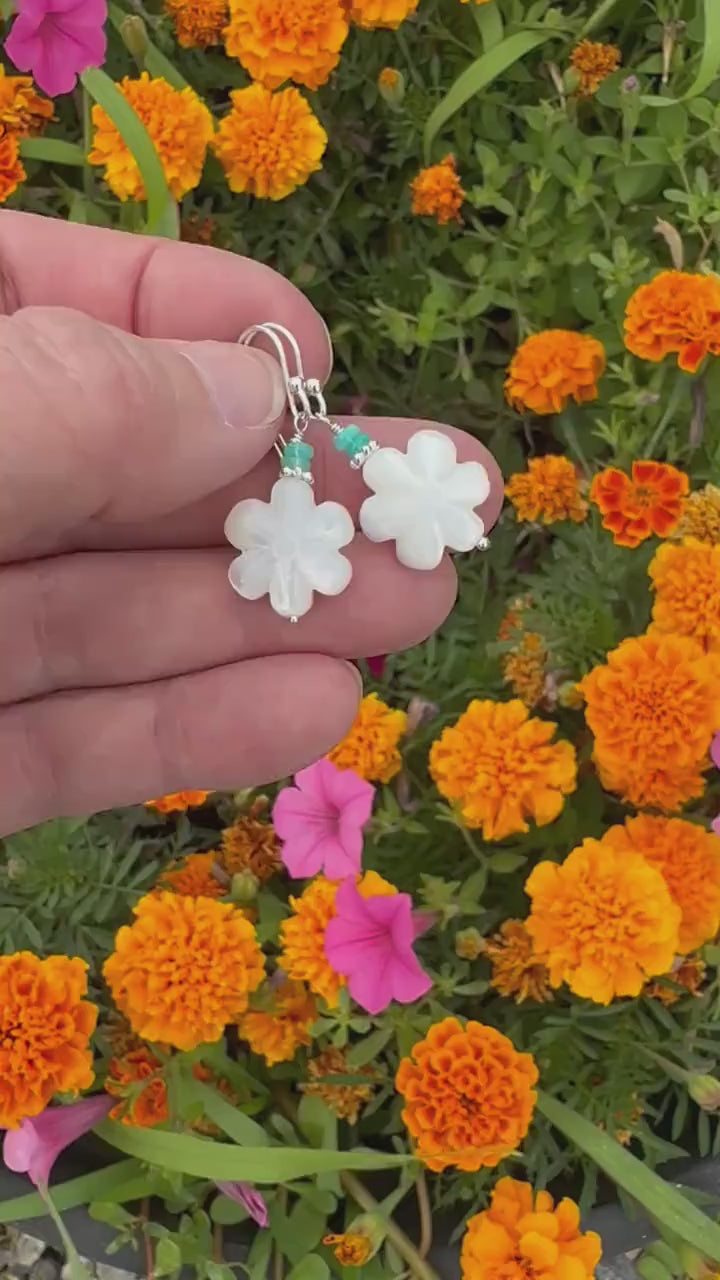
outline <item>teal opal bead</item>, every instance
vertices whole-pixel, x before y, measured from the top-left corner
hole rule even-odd
[[[314,451],[311,445],[303,441],[290,441],[283,450],[282,463],[283,468],[293,469],[298,468],[304,472],[310,471]]]
[[[352,458],[370,443],[370,437],[354,424],[350,424],[334,436],[334,446],[337,450],[346,454]]]

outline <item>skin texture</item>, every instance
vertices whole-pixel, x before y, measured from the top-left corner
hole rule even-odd
[[[355,569],[352,584],[339,598],[320,598],[295,627],[273,614],[266,600],[250,603],[235,596],[225,579],[232,552],[221,531],[228,509],[243,496],[267,497],[279,470],[272,442],[285,424],[278,365],[268,352],[237,347],[236,337],[250,324],[275,319],[298,335],[307,374],[326,380],[333,361],[326,327],[305,297],[266,266],[202,246],[159,241],[5,211],[0,214],[0,384],[3,388],[0,449],[0,835],[55,816],[89,812],[186,788],[241,788],[284,777],[324,754],[350,728],[361,692],[358,673],[347,660],[403,649],[421,641],[443,621],[453,604],[457,582],[449,559],[433,573],[413,572],[396,563],[392,547],[356,539],[349,553]],[[487,449],[461,432],[423,421],[354,418],[381,443],[402,447],[420,425],[451,432],[461,460],[480,459],[489,470],[493,490],[480,514],[490,529],[502,503],[502,477]],[[313,429],[317,501],[334,498],[356,515],[366,491],[361,478],[332,448],[329,433]]]

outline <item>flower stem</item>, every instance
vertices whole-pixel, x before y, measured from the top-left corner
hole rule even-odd
[[[421,1236],[418,1251],[420,1257],[424,1259],[428,1256],[433,1242],[432,1215],[425,1171],[421,1168],[418,1173],[416,1184],[416,1194],[420,1218]]]
[[[619,0],[602,0],[594,12],[588,19],[578,34],[581,39],[586,36],[602,23],[607,16],[618,1]]]
[[[47,1185],[37,1183],[37,1189],[59,1234],[67,1259],[69,1273],[71,1280],[90,1280],[90,1274],[79,1255],[76,1248],[50,1195]]]
[[[408,1265],[411,1275],[417,1280],[439,1280],[437,1273],[421,1255],[410,1240],[392,1218],[386,1218],[384,1223],[387,1237],[397,1252]],[[382,1215],[381,1207],[364,1185],[355,1175],[349,1172],[340,1173],[341,1183],[344,1189],[365,1212]]]

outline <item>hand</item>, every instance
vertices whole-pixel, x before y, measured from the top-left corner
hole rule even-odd
[[[360,695],[360,675],[345,659],[401,650],[422,640],[440,624],[454,603],[455,573],[449,560],[431,574],[400,567],[390,547],[357,540],[349,550],[354,569],[351,585],[339,598],[320,598],[296,626],[276,617],[266,599],[252,604],[234,595],[225,576],[233,553],[222,538],[225,515],[241,496],[267,496],[279,467],[272,444],[284,418],[284,388],[277,363],[268,352],[231,345],[249,324],[274,319],[291,329],[301,342],[306,373],[325,379],[332,365],[327,329],[304,296],[266,266],[204,247],[157,241],[4,211],[0,222],[0,834],[56,816],[89,812],[185,788],[242,788],[287,775],[326,752],[350,728]],[[355,513],[364,495],[362,480],[319,432],[315,438],[317,499],[335,498]],[[455,431],[461,459],[481,458],[492,479],[492,493],[481,513],[490,528],[502,503],[502,480],[494,460],[478,442]],[[363,424],[381,443],[404,443],[420,423],[380,418]]]

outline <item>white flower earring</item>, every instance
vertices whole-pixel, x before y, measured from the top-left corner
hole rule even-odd
[[[352,575],[352,565],[340,550],[352,541],[355,531],[352,518],[342,505],[329,501],[315,505],[312,470],[313,447],[303,438],[315,414],[309,396],[309,387],[320,384],[305,381],[299,348],[291,333],[279,325],[268,323],[249,327],[238,340],[246,346],[262,334],[275,346],[285,379],[294,432],[289,442],[281,436],[275,446],[281,460],[280,477],[273,486],[269,502],[253,499],[242,500],[232,508],[225,522],[225,536],[240,553],[229,566],[229,581],[234,590],[245,599],[256,600],[267,594],[274,612],[294,623],[311,609],[315,592],[333,597],[347,588]],[[282,339],[286,340],[294,354],[297,372],[290,375]]]

